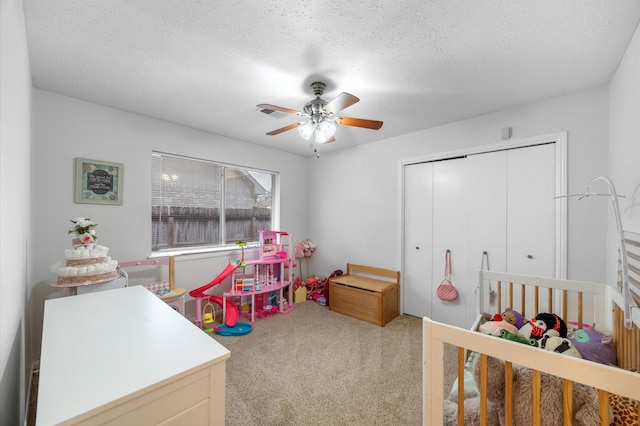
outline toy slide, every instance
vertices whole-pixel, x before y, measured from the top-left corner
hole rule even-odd
[[[226,311],[225,324],[229,327],[235,327],[239,317],[239,312],[235,304],[231,300],[227,300],[224,304],[224,299],[218,296],[205,294],[204,291],[223,282],[228,277],[237,269],[238,264],[232,264],[230,261],[227,266],[210,282],[189,292],[190,296],[196,298],[196,320],[201,321],[201,303],[202,299],[206,299],[221,306],[226,305],[225,309]]]

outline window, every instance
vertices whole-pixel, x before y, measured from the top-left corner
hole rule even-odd
[[[154,152],[152,152],[152,251],[224,247],[242,241],[249,242],[258,241],[258,230],[273,230],[273,218],[272,204],[276,173],[249,169],[208,161]]]

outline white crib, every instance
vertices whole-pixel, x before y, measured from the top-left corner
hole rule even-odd
[[[453,361],[443,359],[446,343],[457,347],[457,378],[458,425],[464,424],[464,370],[468,354],[473,350],[479,358],[481,375],[477,390],[480,394],[479,425],[487,424],[486,369],[487,356],[505,360],[504,422],[510,424],[514,396],[511,392],[511,369],[515,364],[533,369],[533,391],[531,397],[533,424],[541,424],[540,392],[540,374],[545,373],[562,378],[565,390],[563,398],[563,418],[558,420],[558,424],[572,425],[570,382],[586,384],[599,391],[599,416],[601,425],[610,425],[610,394],[640,401],[640,374],[629,370],[640,370],[640,312],[637,308],[629,309],[640,296],[640,243],[640,235],[636,234],[628,240],[630,295],[625,299],[621,285],[616,288],[602,284],[483,271],[479,271],[478,306],[478,319],[471,330],[454,327],[423,318],[423,424],[438,425],[443,423],[445,395],[444,383],[444,363]],[[507,307],[518,310],[528,319],[541,312],[556,313],[566,320],[573,321],[580,326],[593,323],[610,331],[614,340],[617,354],[617,367],[611,366],[548,351],[483,334],[476,331],[482,312],[501,312]],[[631,328],[625,327],[625,310],[633,321]],[[489,306],[489,293],[495,303]]]

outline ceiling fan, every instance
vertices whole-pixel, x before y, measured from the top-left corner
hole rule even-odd
[[[297,127],[300,134],[307,140],[311,140],[315,152],[317,153],[317,144],[329,143],[335,141],[334,135],[336,130],[336,124],[378,130],[384,125],[382,121],[340,116],[336,114],[357,102],[360,99],[348,93],[343,92],[329,102],[325,101],[321,97],[326,87],[324,82],[315,82],[310,85],[316,98],[307,103],[301,111],[291,109],[268,104],[261,104],[257,105],[260,111],[271,115],[276,111],[308,118],[308,121],[294,123],[272,131],[265,134],[271,136],[279,134]]]

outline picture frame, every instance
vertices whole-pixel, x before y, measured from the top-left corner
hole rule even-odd
[[[120,163],[111,162],[81,158],[75,158],[75,203],[82,203],[99,204],[122,205],[123,172],[124,166]]]

